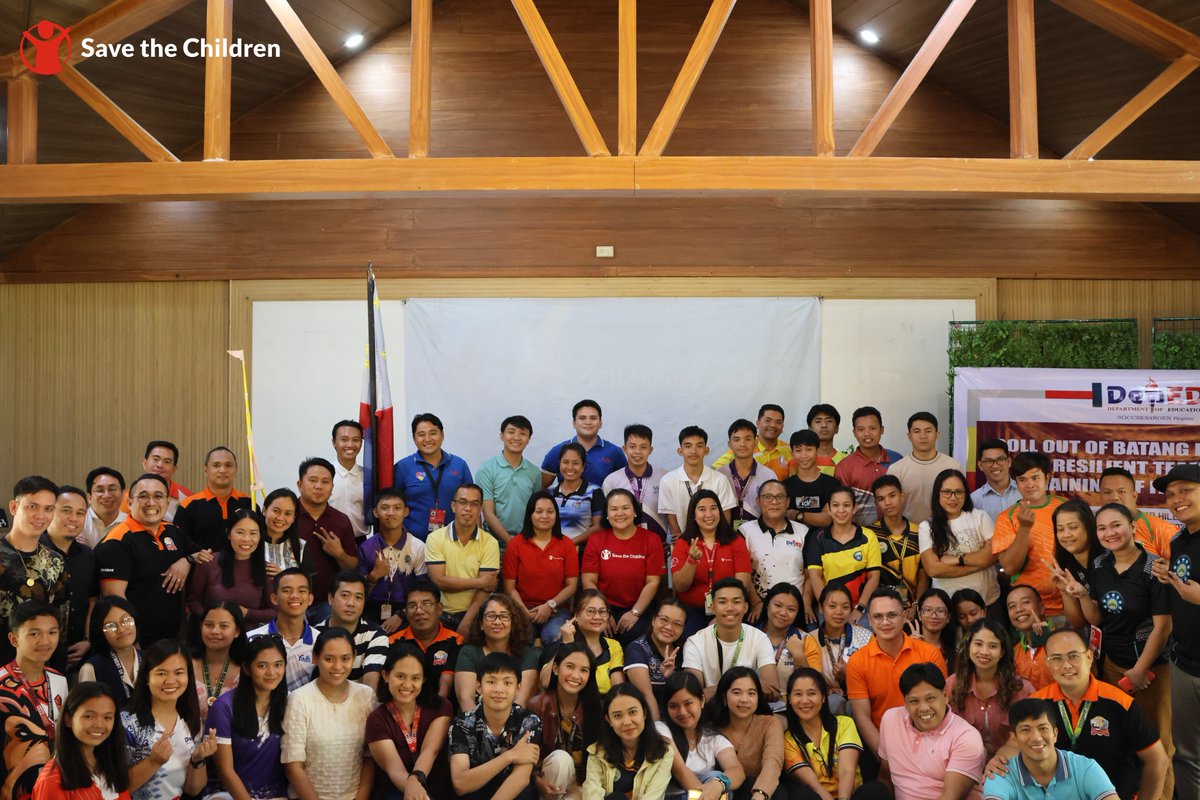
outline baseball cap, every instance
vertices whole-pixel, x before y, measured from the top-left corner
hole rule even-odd
[[[1187,481],[1200,483],[1200,464],[1177,464],[1165,475],[1155,479],[1153,483],[1154,489],[1161,493],[1165,491],[1170,484],[1177,481]]]

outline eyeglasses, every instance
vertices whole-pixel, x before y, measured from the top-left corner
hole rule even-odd
[[[962,489],[943,489],[939,491],[942,497],[953,498],[962,498],[966,496],[966,491]]]
[[[436,601],[430,600],[420,601],[410,602],[405,605],[405,609],[410,612],[418,610],[431,611],[436,607]]]
[[[1046,660],[1047,664],[1056,669],[1061,668],[1064,662],[1069,663],[1075,667],[1081,664],[1086,653],[1085,651],[1071,651],[1064,654],[1047,655]]]
[[[165,493],[156,493],[152,494],[146,493],[140,493],[132,498],[132,500],[140,504],[144,504],[152,501],[156,503],[160,503],[164,502],[168,499],[168,495]]]
[[[977,463],[981,466],[993,466],[1005,463],[1010,459],[1006,456],[1002,456],[1000,457],[979,459]]]
[[[482,505],[482,501],[467,500],[463,499],[453,500],[454,504],[462,507],[473,508],[480,508]]]
[[[684,622],[674,620],[664,615],[658,615],[654,618],[656,622],[665,627],[676,629],[684,627]]]
[[[132,617],[126,616],[115,622],[103,623],[101,630],[106,633],[116,633],[119,629],[126,628],[132,628],[136,626],[136,621]]]
[[[97,495],[105,495],[109,494],[118,495],[122,494],[123,490],[118,486],[107,487],[99,486],[94,486],[92,490],[92,494]]]
[[[787,494],[765,493],[758,496],[761,504],[761,502],[785,502],[788,498]]]
[[[496,612],[483,614],[484,621],[489,622],[510,622],[512,618],[511,614],[507,613],[497,613]]]
[[[948,617],[948,610],[941,608],[923,608],[919,610],[921,615],[934,618],[939,618]]]
[[[874,622],[895,622],[900,619],[903,615],[901,612],[891,612],[884,614],[874,614],[870,615],[870,619]]]
[[[606,608],[585,608],[582,612],[583,615],[588,617],[603,618],[609,617],[610,611]]]
[[[267,633],[265,634],[259,634],[248,637],[248,642],[251,643],[263,639],[267,639],[282,642],[284,641],[283,636],[278,633]]]

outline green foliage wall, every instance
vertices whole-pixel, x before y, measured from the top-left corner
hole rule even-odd
[[[1152,363],[1154,368],[1178,370],[1200,369],[1200,332],[1188,331],[1156,331],[1152,343]]]
[[[1092,321],[987,321],[951,323],[949,334],[949,360],[951,384],[955,367],[990,367],[1128,369],[1138,367],[1138,328],[1135,319]]]

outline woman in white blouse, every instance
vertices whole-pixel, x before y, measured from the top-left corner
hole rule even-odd
[[[942,589],[949,594],[964,588],[976,590],[991,608],[999,599],[1000,593],[994,566],[997,560],[992,551],[993,521],[984,511],[974,508],[963,472],[949,468],[938,474],[933,483],[930,518],[919,525],[919,539],[922,565],[932,580],[933,587]]]

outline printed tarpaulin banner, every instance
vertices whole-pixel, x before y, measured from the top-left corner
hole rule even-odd
[[[1178,463],[1200,463],[1200,371],[1080,370],[1054,369],[957,368],[954,383],[954,455],[966,466],[973,488],[986,480],[976,466],[978,443],[991,438],[1004,439],[1012,452],[1041,451],[1052,458],[1051,493],[1083,499],[1094,507],[1100,505],[1099,478],[1105,468],[1122,467],[1134,474],[1141,508],[1166,516],[1163,496],[1155,491],[1150,483]]]

